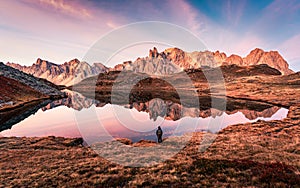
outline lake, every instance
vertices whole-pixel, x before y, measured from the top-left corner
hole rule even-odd
[[[0,136],[35,137],[50,136],[73,137],[82,137],[90,142],[97,141],[105,141],[112,138],[128,138],[135,142],[143,139],[148,140],[156,140],[155,132],[158,126],[161,126],[164,132],[164,138],[173,135],[180,135],[188,132],[199,131],[203,131],[216,133],[229,125],[265,120],[267,121],[284,119],[287,115],[288,109],[273,106],[260,111],[241,109],[223,112],[215,109],[203,110],[192,108],[185,108],[178,104],[158,99],[153,99],[146,103],[139,103],[127,105],[104,104],[85,97],[78,93],[69,91],[69,97],[67,98],[49,102],[29,113],[24,117],[20,118],[20,122],[13,121],[11,129],[7,129],[0,132]],[[181,112],[179,117],[177,111]]]

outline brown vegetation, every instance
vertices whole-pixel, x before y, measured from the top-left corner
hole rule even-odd
[[[1,111],[2,110],[14,107],[24,103],[36,100],[43,98],[47,98],[48,96],[39,92],[32,88],[24,84],[13,79],[8,78],[0,75],[0,94],[1,92],[0,100],[3,105],[0,106]],[[12,102],[12,104],[8,104],[8,102]],[[7,103],[7,105],[4,104]]]
[[[295,106],[290,109],[288,117],[281,121],[260,122],[230,126],[216,135],[200,133],[194,133],[190,141],[179,153],[162,163],[149,167],[125,167],[111,162],[101,157],[88,147],[83,147],[81,139],[60,138],[56,137],[38,138],[0,138],[1,157],[0,162],[1,167],[0,178],[1,186],[25,186],[29,187],[54,186],[76,187],[80,186],[89,187],[95,186],[102,187],[138,187],[147,186],[154,187],[161,186],[165,187],[172,186],[189,187],[210,186],[232,186],[236,187],[245,186],[270,187],[297,187],[300,183],[299,173],[300,169],[300,132],[299,123],[300,106]],[[152,147],[156,143],[144,141],[134,144],[127,139],[119,139],[120,142],[137,147]],[[203,141],[204,136],[216,137],[213,143],[205,150],[206,145]],[[122,155],[127,156],[123,151]]]

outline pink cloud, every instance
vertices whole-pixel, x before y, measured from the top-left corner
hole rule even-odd
[[[205,30],[205,26],[207,21],[207,18],[202,14],[191,6],[188,2],[181,0],[169,0],[167,4],[170,8],[171,9],[170,16],[173,22],[182,24],[182,26],[186,27],[197,35],[198,34]]]
[[[85,7],[81,4],[76,1],[55,0],[44,0],[34,1],[30,0],[30,2],[35,3],[39,2],[38,3],[42,6],[45,6],[51,9],[53,9],[61,12],[65,14],[74,16],[79,17],[77,16],[84,18],[90,18],[92,17],[92,13]]]
[[[81,58],[92,44],[100,38],[104,34],[111,30],[128,22],[127,20],[100,7],[95,7],[92,2],[88,2],[81,4],[77,1],[53,1],[39,0],[41,1],[28,0],[16,1],[2,1],[0,8],[1,25],[0,32],[0,38],[2,42],[6,44],[6,48],[2,50],[2,56],[0,60],[5,62],[9,61],[24,64],[33,64],[38,57],[45,58],[54,62],[61,63],[74,58]]]

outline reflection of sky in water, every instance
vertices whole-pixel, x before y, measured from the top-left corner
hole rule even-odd
[[[286,117],[288,110],[283,108],[280,109],[269,118],[263,118],[261,117],[254,120],[250,120],[245,117],[243,113],[239,112],[229,115],[224,112],[222,116],[203,118],[197,118],[185,117],[177,121],[165,120],[161,117],[158,117],[156,121],[150,120],[148,112],[139,112],[135,109],[130,109],[120,106],[107,104],[103,107],[93,107],[79,111],[78,111],[62,106],[46,111],[39,110],[36,114],[31,116],[12,127],[12,129],[0,132],[2,136],[48,136],[50,135],[68,137],[83,137],[91,142],[94,141],[101,141],[108,140],[111,138],[104,135],[111,135],[114,137],[125,137],[137,141],[141,139],[147,139],[156,140],[155,131],[158,125],[160,125],[164,132],[164,136],[168,136],[174,134],[179,135],[186,132],[191,132],[195,130],[199,131],[203,130],[206,131],[217,132],[226,126],[240,123],[253,122],[259,120],[277,120]]]

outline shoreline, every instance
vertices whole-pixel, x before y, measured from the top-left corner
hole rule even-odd
[[[36,104],[36,103],[45,101],[46,100],[55,100],[59,99],[66,98],[66,96],[47,96],[49,97],[45,97],[34,99],[29,101],[18,103],[14,104],[16,105],[7,106],[3,108],[0,108],[0,113],[4,113],[9,112],[14,110],[18,110],[16,109],[21,108],[32,105],[32,104]]]
[[[17,105],[8,109],[3,110],[5,109],[0,110],[0,131],[2,131],[6,129],[10,129],[13,125],[21,121],[26,118],[32,114],[36,113],[40,108],[46,105],[50,102],[57,99],[64,98],[64,96],[51,96],[49,97],[41,98],[23,103]]]
[[[285,186],[292,187],[300,184],[300,152],[299,147],[300,133],[300,105],[290,107],[287,118],[281,120],[261,121],[250,123],[231,125],[220,131],[214,138],[214,142],[207,146],[203,142],[204,136],[201,132],[194,133],[184,148],[173,156],[166,156],[166,160],[158,164],[145,167],[138,167],[126,166],[126,163],[132,160],[124,150],[111,147],[113,154],[125,160],[123,164],[118,164],[111,161],[107,157],[103,157],[98,154],[90,147],[82,146],[82,138],[46,137],[0,137],[0,148],[2,152],[0,163],[2,169],[0,173],[0,185],[7,186],[15,186],[19,185],[39,187],[43,186],[100,187],[107,186],[111,187],[122,186],[136,187],[143,186],[167,186],[171,185],[178,186],[226,186],[230,185],[235,187],[246,186]],[[152,152],[147,155],[137,155],[134,163],[137,164],[158,155]],[[145,147],[152,146],[156,143],[141,142],[135,147]],[[129,140],[121,140],[126,144],[131,144]]]

